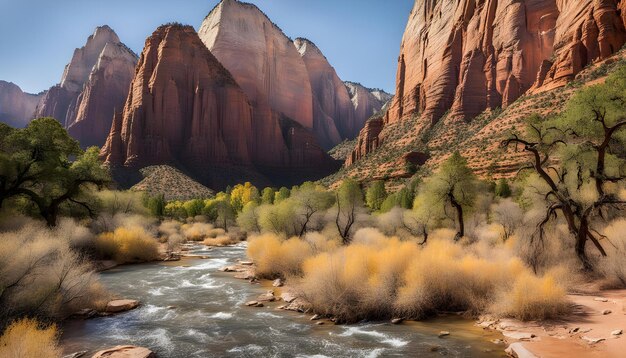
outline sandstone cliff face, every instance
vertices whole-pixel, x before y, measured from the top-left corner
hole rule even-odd
[[[266,106],[296,121],[306,128],[313,128],[313,96],[306,66],[291,40],[255,6],[234,0],[223,0],[211,12],[203,22],[199,31],[200,38],[220,62],[227,68],[255,106]]]
[[[56,118],[67,128],[69,133],[80,142],[83,147],[94,145],[100,146],[104,144],[111,127],[114,110],[122,107],[126,98],[137,60],[137,56],[121,42],[113,30],[107,26],[97,27],[94,33],[88,39],[85,46],[75,51],[71,61],[66,67],[60,83],[50,89],[42,99],[37,107],[35,116],[39,117],[48,116]]]
[[[256,108],[230,74],[209,51],[192,28],[188,26],[171,25],[158,28],[146,42],[123,112],[116,116],[109,136],[101,154],[114,168],[135,170],[154,164],[170,164],[189,172],[207,186],[220,189],[234,182],[249,180],[262,185],[281,184],[304,173],[320,176],[327,174],[337,166],[317,145],[310,131],[296,122],[266,107]],[[274,178],[282,171],[291,173],[285,177]]]
[[[209,49],[230,72],[249,98],[253,106],[263,112],[273,111],[292,119],[307,129],[312,129],[315,136],[322,147],[329,149],[344,140],[354,138],[372,113],[368,104],[355,109],[351,102],[351,97],[334,70],[320,50],[311,42],[300,37],[293,42],[254,5],[234,0],[222,0],[205,19],[199,31],[201,39]],[[379,101],[373,101],[372,106],[376,107]]]
[[[488,109],[506,108],[527,91],[543,91],[564,85],[588,65],[595,61],[605,59],[620,49],[626,41],[626,31],[624,25],[626,1],[610,0],[416,0],[403,37],[397,71],[396,94],[384,118],[385,125],[417,118],[413,131],[416,135],[427,131],[448,112],[447,123],[463,120],[468,121]],[[362,157],[369,152],[366,147],[356,147],[355,157]]]
[[[334,69],[316,45],[307,39],[297,38],[294,43],[306,66],[314,98],[314,123],[313,128],[323,147],[330,149],[344,139],[349,138],[354,138],[362,127],[357,125],[353,106],[346,88]]]
[[[370,89],[365,87],[360,84],[352,82],[345,82],[345,85],[349,92],[350,98],[353,104],[355,111],[355,115],[357,119],[356,128],[363,128],[367,120],[375,114],[379,112],[383,107],[392,97],[390,94],[378,89]]]
[[[0,81],[0,121],[14,127],[25,127],[33,117],[37,104],[43,95],[43,94],[36,95],[23,92],[20,87],[10,82]]]
[[[617,10],[617,0],[483,0],[443,1],[416,0],[402,42],[397,74],[397,92],[386,121],[393,122],[409,116],[420,115],[425,124],[435,122],[449,109],[452,116],[469,119],[488,108],[506,107],[533,86],[560,85],[569,80],[586,65],[597,59],[605,58],[620,48],[626,39],[623,22]]]

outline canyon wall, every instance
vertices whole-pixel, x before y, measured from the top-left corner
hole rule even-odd
[[[608,0],[416,0],[410,15],[402,41],[397,67],[396,94],[382,122],[386,125],[413,118],[417,119],[414,131],[418,134],[428,130],[445,115],[448,122],[469,121],[486,110],[507,107],[525,93],[543,91],[562,86],[572,80],[586,66],[596,61],[605,59],[619,50],[626,41],[625,18],[626,1]],[[357,146],[352,158],[363,158],[369,151],[368,146]],[[371,134],[366,130],[358,142],[371,142]],[[383,129],[377,142],[385,142]]]
[[[38,104],[35,117],[53,117],[60,121],[67,129],[69,133],[85,147],[93,145],[102,146],[108,136],[115,110],[121,109],[127,96],[130,82],[134,74],[137,56],[121,42],[117,35],[108,25],[97,28],[82,48],[76,49],[70,62],[65,69],[60,83],[49,89]]]
[[[26,126],[33,117],[38,103],[44,94],[40,94],[36,95],[23,92],[20,87],[10,82],[0,81],[0,122],[6,123],[10,126],[20,128]]]
[[[146,42],[123,111],[116,115],[108,139],[100,155],[115,169],[134,171],[153,164],[171,164],[193,175],[196,179],[212,188],[221,189],[238,181],[251,181],[260,185],[276,185],[299,180],[303,177],[316,178],[326,175],[337,168],[337,164],[320,149],[309,129],[287,117],[266,107],[257,107],[231,75],[210,52],[191,26],[167,25],[158,28]],[[284,172],[290,173],[284,176],[278,175]]]

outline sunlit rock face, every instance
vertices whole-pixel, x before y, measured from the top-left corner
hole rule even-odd
[[[76,49],[70,62],[66,67],[60,83],[49,89],[40,102],[35,113],[36,117],[51,116],[62,122],[72,136],[80,142],[83,147],[94,145],[100,146],[104,144],[110,130],[115,109],[121,109],[127,96],[130,82],[134,74],[137,56],[121,42],[119,38],[109,26],[103,26],[97,28],[82,48]]]
[[[372,113],[370,106],[381,108],[377,101],[366,103],[355,109],[354,101],[334,69],[319,48],[309,40],[299,38],[292,42],[257,6],[234,0],[222,0],[205,19],[199,31],[199,35],[203,42],[216,57],[231,73],[248,97],[254,107],[263,111],[270,110],[292,119],[306,129],[311,129],[317,141],[323,148],[328,149],[347,139],[354,138]]]
[[[260,185],[282,184],[301,177],[316,179],[336,169],[337,164],[320,149],[309,129],[266,106],[256,107],[230,73],[206,47],[191,26],[168,25],[158,28],[146,42],[122,113],[116,116],[105,146],[101,154],[113,168],[139,169],[154,164],[171,164],[189,173],[206,185],[219,189],[236,182],[249,180]]]
[[[391,100],[392,96],[389,94],[379,89],[369,89],[360,84],[352,82],[346,82],[345,84],[349,92],[350,98],[355,109],[356,123],[355,128],[361,129],[364,128],[366,121],[374,115],[381,111],[384,105]]]
[[[255,106],[268,106],[273,110],[283,114],[309,129],[313,129],[313,96],[306,66],[292,41],[266,16],[254,5],[232,0],[224,0],[214,8],[201,25],[199,32],[200,37],[204,43],[220,62],[227,68]]]
[[[488,108],[505,107],[531,88],[562,85],[571,79],[588,64],[595,60],[605,58],[620,49],[626,39],[623,21],[618,10],[626,6],[619,0],[452,0],[416,0],[402,42],[397,72],[396,95],[386,120],[392,122],[409,116],[420,115],[425,122],[436,122],[447,110],[453,116],[469,119]]]
[[[31,119],[33,118],[36,107],[43,94],[36,95],[23,92],[20,87],[10,82],[0,81],[0,122],[7,124],[10,126],[20,128],[26,126]]]

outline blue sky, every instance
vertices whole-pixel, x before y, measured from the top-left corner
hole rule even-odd
[[[86,39],[98,25],[108,24],[117,32],[122,41],[139,54],[146,38],[161,24],[175,21],[192,25],[197,29],[208,12],[217,4],[219,0],[0,0],[0,79],[17,83],[24,91],[37,93],[59,82],[65,65],[71,58],[74,48],[83,46]],[[358,82],[370,87],[378,87],[390,92],[394,91],[397,58],[402,35],[414,0],[247,0],[256,4],[291,38],[306,37],[318,45],[335,68],[342,79]]]

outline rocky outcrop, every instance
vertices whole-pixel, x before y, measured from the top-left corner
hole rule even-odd
[[[304,38],[297,38],[294,43],[306,66],[314,98],[313,116],[314,120],[313,129],[322,146],[329,149],[340,143],[343,139],[354,138],[362,127],[363,123],[357,124],[355,112],[346,87],[336,73],[334,69],[316,45]]]
[[[37,104],[43,95],[43,94],[36,95],[23,92],[20,87],[10,82],[0,81],[0,121],[14,127],[24,127],[33,117]]]
[[[355,127],[362,128],[367,120],[374,115],[380,112],[385,104],[393,97],[389,94],[379,89],[373,89],[367,88],[358,83],[352,82],[345,82],[345,85],[349,92],[350,98],[353,104],[357,121]]]
[[[134,171],[150,165],[169,164],[189,173],[208,187],[220,189],[234,182],[251,181],[259,185],[281,184],[299,180],[303,177],[316,178],[327,174],[337,166],[319,147],[309,129],[265,106],[254,106],[232,76],[210,52],[191,26],[170,25],[159,27],[146,42],[122,113],[117,114],[101,155],[118,171]]]
[[[83,147],[93,145],[102,146],[110,130],[115,109],[122,107],[128,93],[128,88],[134,73],[137,56],[121,42],[119,38],[111,28],[107,26],[97,27],[94,33],[88,39],[84,47],[75,50],[72,59],[65,69],[60,83],[50,88],[37,107],[35,117],[53,117],[60,121],[67,128],[69,133],[80,142]]]
[[[616,0],[482,0],[444,1],[416,0],[402,42],[397,74],[396,96],[385,121],[391,122],[419,114],[425,123],[434,123],[449,109],[452,117],[470,119],[488,108],[506,107],[529,89],[550,85],[563,85],[593,60],[605,58],[620,49],[626,39],[626,34]]]
[[[345,162],[345,165],[350,166],[362,158],[368,153],[377,149],[382,144],[379,135],[383,128],[383,117],[373,117],[365,123],[364,128],[360,131],[355,148],[352,153]]]
[[[256,106],[265,106],[294,120],[305,128],[313,129],[313,96],[306,66],[291,40],[264,14],[254,5],[232,0],[223,0],[213,9],[203,22],[198,33],[203,42],[213,54],[231,73],[251,101]]]

